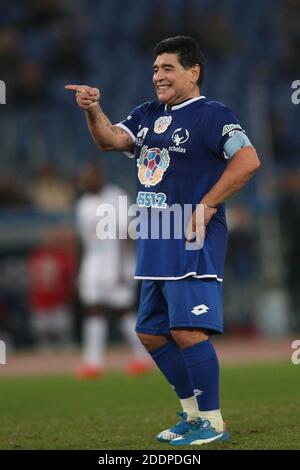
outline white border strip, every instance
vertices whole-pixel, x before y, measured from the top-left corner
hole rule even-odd
[[[114,125],[122,129],[128,133],[132,140],[135,145],[135,143],[136,139],[134,135],[129,128],[128,128],[122,123],[118,123]],[[134,158],[135,155],[135,151],[134,153],[127,152],[123,152],[124,154],[130,158]]]
[[[211,278],[215,279],[219,282],[223,282],[223,278],[218,278],[216,274],[209,274],[199,275],[198,276],[196,272],[191,272],[184,275],[185,276],[173,277],[165,277],[145,276],[134,276],[135,279],[148,280],[180,280],[190,276],[197,279],[207,278]]]
[[[118,123],[114,125],[118,127],[119,127],[126,131],[129,134],[133,141],[134,144],[136,140],[136,139],[134,135],[129,128],[122,123]]]
[[[168,109],[167,105],[165,105],[165,111],[172,110],[176,110],[184,107],[192,103],[201,99],[205,99],[207,97],[203,96],[199,96],[192,98],[180,104],[172,106]]]
[[[204,274],[206,275],[198,275],[192,276],[197,279],[206,278],[214,278],[219,282],[223,282],[223,278],[218,278],[217,275],[208,275]]]

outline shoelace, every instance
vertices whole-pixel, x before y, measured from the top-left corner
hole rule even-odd
[[[181,418],[177,424],[176,425],[182,424],[183,423],[187,421],[187,414],[184,412],[176,412],[177,415]]]
[[[202,419],[203,418],[199,418],[195,421],[191,421],[189,422],[190,426],[190,430],[193,431],[203,429],[208,429],[210,426],[211,428],[210,421]]]

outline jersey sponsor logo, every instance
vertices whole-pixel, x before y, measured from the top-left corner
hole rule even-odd
[[[178,146],[181,144],[185,143],[189,138],[189,132],[187,129],[181,128],[179,128],[175,130],[172,135],[172,139],[176,146]]]
[[[171,123],[172,119],[172,116],[162,116],[156,120],[154,124],[154,132],[158,134],[161,134],[165,132],[168,128]]]
[[[173,146],[169,147],[169,151],[171,151],[181,153],[186,153],[186,148],[181,147],[180,144],[187,142],[189,138],[189,131],[183,128],[179,128],[174,131],[172,135],[172,139],[175,144],[175,146]]]
[[[230,132],[231,131],[235,129],[239,129],[242,130],[242,127],[238,124],[227,124],[223,126],[222,135],[223,136]]]
[[[148,132],[149,128],[145,127],[144,126],[137,134],[136,141],[136,145],[142,146],[145,138]]]
[[[191,311],[192,313],[196,315],[200,315],[206,313],[209,309],[210,308],[203,304],[202,304],[195,306]]]
[[[138,177],[140,182],[146,187],[155,186],[161,181],[166,170],[169,166],[170,160],[169,154],[167,149],[152,148],[148,149],[148,146],[143,146],[139,157],[137,161],[138,173]]]

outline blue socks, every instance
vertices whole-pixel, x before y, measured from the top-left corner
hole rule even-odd
[[[209,339],[182,350],[178,347],[175,342],[171,341],[160,347],[150,353],[153,359],[168,381],[172,386],[180,399],[188,398],[195,395],[199,408],[202,412],[220,409],[219,396],[219,365],[217,356],[213,345]]]
[[[179,398],[182,399],[188,398],[194,395],[193,388],[194,388],[191,383],[183,357],[182,352],[175,342],[169,340],[169,342],[158,348],[150,353],[153,359],[168,381],[174,389]]]
[[[197,399],[199,410],[204,411],[217,410],[220,408],[219,397],[219,365],[217,356],[213,345],[209,339],[208,340],[202,341],[181,351],[193,388],[193,392]]]

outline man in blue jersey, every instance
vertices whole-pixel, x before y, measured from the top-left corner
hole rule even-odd
[[[99,106],[100,93],[98,89],[82,85],[67,85],[67,89],[75,90],[78,105],[85,111],[89,129],[97,145],[104,151],[117,150],[126,152],[136,160],[137,172],[137,205],[147,209],[147,221],[153,221],[157,212],[166,213],[173,207],[192,207],[193,213],[186,235],[177,236],[175,222],[171,223],[170,237],[164,237],[159,228],[158,236],[138,239],[136,278],[143,279],[136,331],[140,339],[178,396],[182,407],[179,423],[157,434],[157,440],[176,445],[195,445],[228,439],[228,432],[221,416],[219,397],[219,366],[217,356],[209,336],[223,332],[221,288],[227,236],[224,201],[243,186],[260,166],[256,152],[236,117],[226,106],[202,96],[200,90],[204,77],[204,62],[198,43],[191,37],[179,36],[161,41],[155,48],[153,71],[153,82],[159,101],[146,103],[134,109],[127,119],[116,125],[111,123]],[[206,233],[202,249],[189,249],[193,234],[201,231]],[[198,223],[197,214],[200,210],[204,217],[202,226]]]

